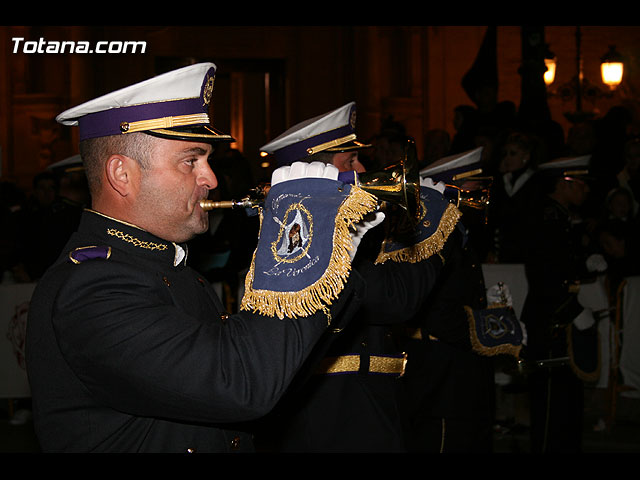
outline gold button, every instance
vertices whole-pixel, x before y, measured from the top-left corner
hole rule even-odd
[[[231,448],[235,450],[239,449],[240,447],[240,438],[241,437],[237,436],[233,438],[231,442]]]
[[[168,286],[170,286],[170,282],[168,278],[169,277],[164,276],[163,278],[163,282]]]
[[[225,321],[226,320],[230,317],[230,314],[226,312],[224,312],[220,314],[220,316],[221,320]]]
[[[187,448],[186,452],[189,453],[195,453],[196,450],[193,448]]]

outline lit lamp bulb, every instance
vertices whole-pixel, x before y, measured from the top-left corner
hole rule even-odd
[[[601,61],[601,70],[602,80],[611,90],[615,90],[620,84],[622,79],[624,68],[621,56],[615,49],[615,46],[610,46],[610,50],[603,57]]]
[[[545,65],[547,69],[544,74],[544,81],[547,86],[551,85],[554,81],[556,69],[556,58],[545,58]]]

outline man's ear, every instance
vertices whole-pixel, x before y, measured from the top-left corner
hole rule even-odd
[[[138,164],[132,159],[123,155],[116,154],[109,157],[106,163],[106,176],[109,183],[114,190],[124,197],[129,195],[136,188],[134,181],[136,177],[136,173],[135,169]]]

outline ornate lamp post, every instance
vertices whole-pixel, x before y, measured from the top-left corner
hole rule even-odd
[[[621,55],[615,50],[615,46],[610,46],[608,51],[601,59],[601,68],[602,82],[609,86],[609,91],[605,92],[589,82],[583,75],[581,47],[581,31],[579,25],[576,29],[576,75],[568,82],[561,85],[555,90],[547,92],[553,96],[559,96],[564,102],[575,98],[576,108],[574,112],[565,112],[565,117],[574,124],[593,117],[593,113],[583,111],[582,106],[583,98],[592,102],[601,97],[610,97],[623,80],[624,64]],[[554,55],[548,51],[545,60],[547,71],[543,77],[548,88],[554,81],[557,61]]]

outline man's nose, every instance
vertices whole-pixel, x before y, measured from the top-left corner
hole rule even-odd
[[[202,171],[199,177],[199,184],[206,187],[210,190],[216,188],[218,184],[216,175],[211,168],[208,162],[206,162]]]

